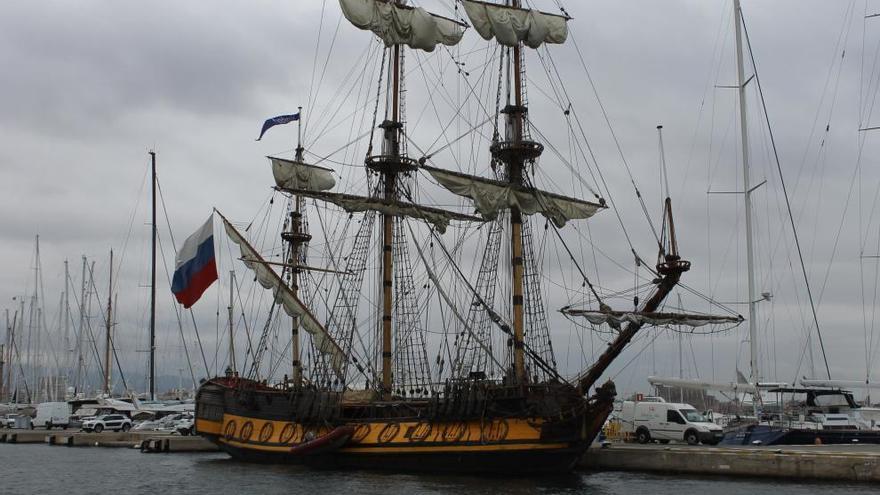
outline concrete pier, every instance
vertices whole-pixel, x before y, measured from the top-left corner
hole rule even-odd
[[[20,444],[33,443],[44,443],[46,435],[44,431],[26,430],[5,430],[0,436],[0,441],[8,443],[16,443]]]
[[[173,452],[214,452],[219,450],[217,446],[199,436],[188,436],[170,435],[153,432],[113,432],[91,433],[76,431],[14,430],[0,430],[0,442],[11,443],[46,443],[50,445],[74,447],[138,448],[143,452],[153,453],[158,452],[168,453]]]
[[[683,445],[643,445],[613,444],[605,448],[590,448],[582,462],[582,467],[589,470],[604,471],[614,470],[656,472],[667,474],[684,474],[803,479],[861,481],[880,482],[880,446],[854,446],[846,445],[724,448],[720,447],[699,447]]]

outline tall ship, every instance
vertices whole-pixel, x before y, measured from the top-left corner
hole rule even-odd
[[[218,213],[226,233],[259,284],[272,294],[276,306],[291,318],[290,370],[278,384],[260,378],[258,357],[267,347],[263,333],[248,370],[230,367],[225,374],[203,382],[197,393],[195,431],[238,460],[262,462],[296,463],[322,467],[469,472],[554,472],[571,470],[597,436],[612,409],[616,391],[613,382],[598,383],[603,374],[645,325],[689,322],[699,325],[725,317],[662,312],[662,303],[691,265],[678,254],[670,200],[666,198],[656,264],[640,261],[652,280],[626,311],[614,311],[577,264],[589,305],[562,309],[569,317],[608,327],[612,336],[596,360],[574,376],[564,377],[557,366],[538,256],[538,231],[566,243],[560,232],[568,223],[588,218],[609,207],[598,193],[591,202],[535,186],[543,144],[533,137],[526,91],[525,51],[567,41],[569,16],[525,9],[520,0],[498,3],[464,0],[455,3],[456,18],[439,16],[397,0],[339,0],[343,15],[351,24],[378,37],[383,43],[370,142],[363,164],[366,195],[333,192],[336,182],[331,171],[306,159],[306,151],[300,142],[292,159],[270,157],[277,190],[287,196],[290,205],[281,235],[284,247],[282,262],[268,260],[230,221]],[[412,156],[405,111],[407,53],[447,50],[459,43],[470,26],[489,43],[497,73],[495,102],[482,102],[492,129],[484,175],[464,173],[421,152]],[[311,266],[305,250],[311,240],[306,213],[312,204],[327,204],[353,222],[353,239],[330,267]],[[446,229],[463,224],[478,225],[467,233],[478,238],[474,275],[466,274],[458,241],[449,239]],[[467,213],[421,202],[420,185],[428,182],[467,202]],[[429,359],[430,331],[451,337],[435,359]],[[445,318],[425,318],[426,306],[443,305]],[[315,298],[313,271],[321,271],[324,290]],[[575,267],[574,248],[564,247]],[[375,280],[372,287],[364,281],[368,272]]]

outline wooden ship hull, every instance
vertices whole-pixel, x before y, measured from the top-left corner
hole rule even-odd
[[[250,462],[302,464],[326,468],[392,469],[396,471],[501,472],[510,474],[513,465],[517,473],[564,472],[572,469],[598,434],[611,411],[614,394],[613,385],[602,386],[594,397],[585,400],[573,387],[558,384],[534,386],[526,388],[477,384],[457,389],[444,399],[385,401],[360,401],[340,392],[274,389],[246,380],[216,378],[205,383],[198,392],[195,429],[235,459]]]

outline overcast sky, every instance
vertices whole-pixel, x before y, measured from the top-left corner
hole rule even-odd
[[[65,258],[71,262],[71,277],[79,284],[82,254],[94,261],[100,304],[105,304],[109,249],[116,250],[120,314],[116,342],[129,373],[143,374],[145,366],[148,265],[148,149],[156,150],[163,194],[177,245],[217,208],[241,225],[261,216],[273,184],[265,155],[289,153],[295,142],[295,126],[273,129],[262,142],[254,142],[263,119],[306,106],[306,148],[323,157],[370,128],[365,109],[339,108],[341,90],[364,90],[359,106],[375,96],[376,86],[355,86],[345,77],[381,56],[375,39],[342,21],[336,0],[229,2],[82,2],[3,2],[0,6],[0,255],[0,308],[19,309],[13,298],[33,293],[35,235],[40,237],[46,317],[56,351],[63,349],[57,318]],[[549,50],[596,157],[613,199],[640,255],[651,261],[657,251],[601,108],[606,110],[623,154],[655,222],[662,196],[656,126],[663,123],[670,185],[682,255],[694,263],[685,283],[745,315],[745,254],[741,196],[706,193],[742,190],[735,90],[715,87],[735,84],[731,0],[618,1],[562,2],[573,18],[569,43]],[[878,184],[875,135],[858,132],[859,127],[880,124],[870,113],[877,87],[876,68],[880,22],[862,19],[880,4],[832,0],[743,0],[744,13],[797,226],[832,376],[842,379],[862,379],[880,344],[872,329],[878,262],[858,256],[877,254],[880,214],[873,210]],[[753,184],[768,181],[754,193],[759,292],[772,292],[772,302],[760,304],[761,377],[784,381],[810,374],[804,336],[812,318],[755,82],[748,87]],[[436,149],[447,110],[435,110],[449,98],[465,98],[469,84],[480,94],[493,94],[485,41],[469,29],[461,48],[408,57],[407,104],[411,135],[421,148]],[[745,325],[718,336],[684,338],[684,376],[725,381],[734,380],[734,369],[749,371]],[[624,391],[647,391],[647,374],[679,374],[678,341],[670,332],[647,331],[608,373]],[[529,53],[529,100],[536,129],[567,157],[569,132],[540,59]],[[160,371],[172,376],[185,366],[164,270],[160,269]],[[613,211],[590,220],[592,238],[615,261],[632,271],[634,263]],[[561,366],[571,374],[583,365],[570,339],[581,330],[554,313],[569,301],[553,292],[548,303]],[[605,258],[594,264],[589,246],[579,246],[580,262],[609,291],[631,289],[634,277]],[[196,310],[212,362],[218,310],[225,310],[223,283]],[[548,151],[543,159],[542,184],[572,195],[586,192],[571,185],[570,172]],[[449,162],[461,158],[459,147],[434,158],[439,167],[486,173],[485,150],[468,164]],[[341,166],[340,191],[362,193],[362,170]],[[364,140],[333,159],[356,164],[367,150]],[[418,4],[454,16],[452,0],[422,0]],[[166,263],[174,264],[164,215],[159,209]],[[482,120],[473,100],[459,117],[472,125]],[[707,303],[683,292],[684,306],[707,312]],[[452,71],[452,56],[465,63],[466,78]],[[825,374],[819,347],[814,344],[816,374]],[[555,11],[555,2],[541,0],[535,6]],[[581,56],[600,96],[595,99]],[[588,164],[576,162],[585,176]]]

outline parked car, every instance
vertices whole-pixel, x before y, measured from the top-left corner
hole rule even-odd
[[[130,430],[132,426],[132,420],[125,416],[118,414],[113,414],[109,415],[104,415],[88,419],[83,421],[82,429],[85,431],[92,431],[99,433],[105,430],[121,431],[126,432]]]
[[[11,429],[15,427],[15,423],[16,417],[20,416],[17,414],[8,414],[4,416],[2,426],[3,427]]]
[[[66,430],[70,422],[70,407],[68,403],[64,402],[46,402],[38,405],[36,411],[36,415],[32,426],[39,427],[44,427],[47,429],[54,427],[61,427]]]
[[[721,427],[713,423],[689,404],[668,403],[659,398],[641,402],[625,401],[622,406],[620,417],[623,432],[635,433],[636,440],[640,443],[647,443],[655,441],[667,444],[670,440],[683,441],[691,445],[702,443],[712,445],[718,444],[723,437],[723,431]]]

